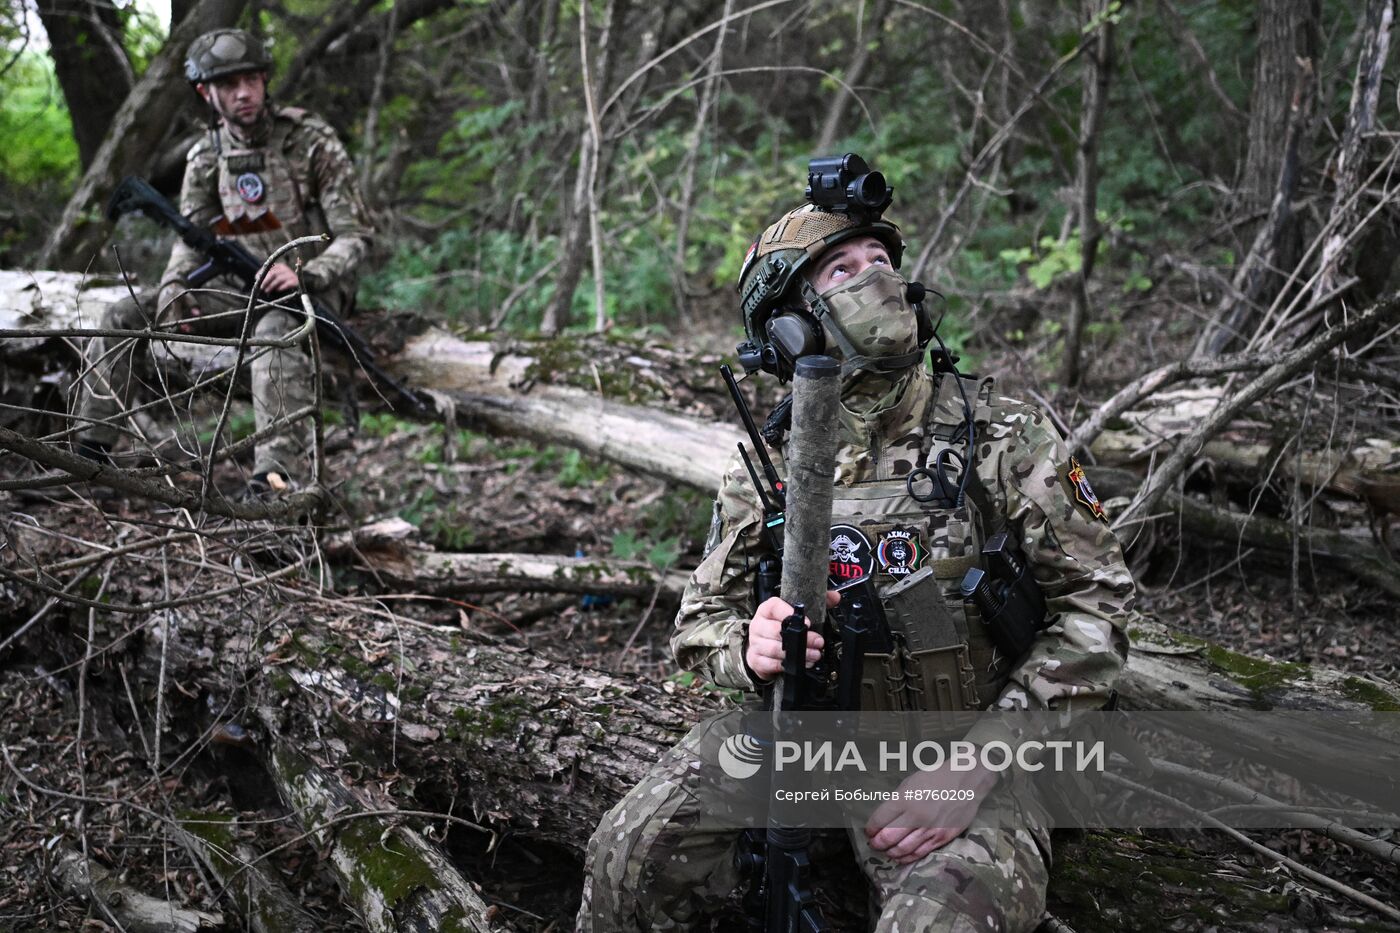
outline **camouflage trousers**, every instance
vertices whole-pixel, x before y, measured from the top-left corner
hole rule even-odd
[[[138,387],[146,384],[158,395],[165,392],[150,376],[152,355],[170,356],[168,343],[129,338],[99,337],[88,340],[78,413],[82,438],[113,447],[127,425],[121,414],[129,407]],[[260,431],[286,415],[314,404],[311,360],[302,346],[282,347],[250,347],[247,352],[256,430]],[[253,472],[275,471],[292,478],[304,472],[313,431],[309,419],[304,420],[256,444]],[[221,293],[200,294],[201,316],[185,318],[191,333],[222,337],[239,337],[246,302]],[[148,330],[183,318],[182,302],[176,301],[157,313],[152,300],[140,303],[129,297],[113,303],[104,312],[101,325],[104,329]],[[259,339],[278,338],[296,331],[305,321],[300,313],[269,309],[255,323],[251,336]]]
[[[602,820],[588,843],[583,895],[576,928],[579,933],[618,933],[637,930],[678,931],[709,930],[709,918],[741,883],[732,859],[740,831],[699,827],[707,819],[697,798],[698,787],[716,780],[718,748],[734,730],[737,717],[721,715],[700,723],[648,773]],[[993,790],[964,834],[912,865],[902,866],[871,849],[860,825],[847,826],[847,836],[870,886],[876,933],[1003,933],[1034,930],[1044,910],[1050,858],[1049,833],[1031,822],[1008,790]]]

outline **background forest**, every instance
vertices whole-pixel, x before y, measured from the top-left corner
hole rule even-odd
[[[891,218],[909,241],[902,272],[945,296],[941,333],[969,369],[1046,408],[1087,466],[1124,542],[1144,598],[1125,704],[1166,709],[1400,708],[1400,538],[1400,97],[1393,45],[1396,0],[676,0],[171,0],[168,8],[100,0],[5,0],[0,19],[0,698],[31,713],[0,728],[0,929],[118,929],[108,881],[150,894],[192,928],[269,929],[567,929],[578,902],[582,847],[598,817],[695,718],[729,699],[673,666],[667,642],[681,585],[699,557],[731,406],[714,372],[741,337],[734,281],[752,238],[800,198],[810,156],[858,151],[895,186]],[[143,218],[109,224],[101,208],[120,177],[141,174],[172,198],[208,116],[180,75],[188,39],[225,24],[251,28],[270,45],[273,98],[324,115],[350,149],[380,237],[353,317],[392,370],[437,394],[433,418],[390,412],[367,391],[324,413],[326,510],[230,507],[209,490],[244,473],[251,418],[195,399],[165,420],[190,454],[182,466],[98,476],[119,498],[44,499],[79,473],[63,442],[76,343],[58,306],[155,283],[172,240]],[[1331,831],[1316,828],[1251,834],[1088,832],[1065,842],[1045,929],[1400,929],[1400,864],[1394,832]],[[837,891],[827,908],[859,929],[863,894]],[[27,317],[31,281],[51,290],[43,313]],[[763,412],[780,396],[772,384],[749,388]]]
[[[699,317],[728,317],[734,278],[748,241],[793,198],[811,153],[864,152],[897,186],[893,217],[909,233],[910,275],[936,284],[949,296],[949,330],[956,339],[1027,300],[1044,311],[1006,332],[1018,342],[1047,337],[1060,347],[1076,276],[1091,253],[1093,309],[1085,328],[1099,353],[1167,276],[1199,280],[1208,302],[1250,249],[1289,161],[1292,255],[1303,251],[1301,224],[1319,228],[1330,205],[1330,161],[1345,128],[1366,8],[1357,3],[1023,3],[809,2],[640,4],[617,0],[590,9],[566,1],[361,3],[216,3],[208,15],[249,24],[269,40],[276,61],[273,94],[327,116],[351,147],[384,232],[385,261],[361,294],[366,306],[417,310],[469,327],[555,330],[604,324],[685,334]],[[96,6],[101,35],[85,2],[9,6],[3,105],[6,232],[0,262],[83,268],[97,252],[75,235],[51,236],[67,196],[88,167],[128,89],[161,42],[160,22],[137,6]],[[134,116],[154,144],[133,159],[173,195],[184,153],[203,125],[194,94],[179,94]],[[1391,274],[1388,222],[1368,228],[1364,289],[1378,294]],[[1179,307],[1169,327],[1198,330],[1202,319]],[[60,40],[25,43],[35,18]],[[1394,83],[1379,89],[1383,110],[1394,110]],[[595,213],[600,258],[589,255]],[[1077,217],[1092,206],[1087,233]],[[176,2],[177,20],[194,5]]]

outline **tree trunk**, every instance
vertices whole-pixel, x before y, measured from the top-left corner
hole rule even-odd
[[[1315,0],[1257,0],[1257,44],[1244,169],[1239,188],[1241,213],[1266,211],[1273,200],[1285,155],[1280,143],[1286,132],[1300,59],[1315,60],[1320,8]]]
[[[191,92],[183,76],[183,60],[189,42],[203,32],[236,23],[248,0],[202,0],[172,32],[170,38],[126,97],[112,120],[108,133],[66,205],[61,218],[39,252],[38,267],[86,269],[109,234],[111,227],[103,212],[106,197],[124,175],[144,173],[169,126],[171,116]]]
[[[378,583],[432,595],[453,595],[495,592],[554,592],[644,597],[654,593],[675,602],[679,600],[687,575],[674,571],[661,573],[645,562],[600,558],[579,558],[543,554],[445,553],[414,543],[418,529],[402,519],[388,519],[332,538],[325,545],[328,555],[371,573]]]
[[[1324,300],[1334,292],[1340,278],[1340,269],[1357,239],[1356,220],[1361,214],[1355,199],[1362,184],[1370,137],[1373,132],[1396,9],[1395,0],[1370,0],[1366,8],[1366,30],[1358,60],[1346,128],[1331,171],[1335,189],[1329,225],[1332,229],[1323,247],[1316,284],[1313,291],[1314,301]]]
[[[1258,41],[1243,173],[1238,185],[1238,208],[1240,216],[1260,216],[1264,220],[1238,225],[1241,237],[1236,250],[1242,257],[1235,281],[1244,298],[1223,300],[1217,310],[1218,323],[1203,329],[1195,347],[1195,355],[1223,353],[1239,336],[1260,302],[1266,304],[1280,290],[1280,270],[1292,270],[1302,251],[1302,232],[1291,210],[1313,110],[1319,43],[1320,3],[1316,0],[1257,0]]]
[[[169,901],[149,896],[124,884],[108,869],[75,850],[66,850],[59,855],[53,871],[57,879],[70,893],[99,906],[98,913],[116,919],[121,928],[136,933],[195,933],[225,929],[223,916],[182,908]]]
[[[878,39],[891,8],[890,0],[876,0],[872,6],[868,33],[860,29],[858,23],[855,32],[857,44],[851,59],[842,77],[844,83],[834,91],[823,122],[814,155],[828,155],[842,129],[842,120],[856,88],[863,77],[872,55],[878,46]]]
[[[1095,24],[1097,38],[1084,59],[1083,98],[1077,160],[1081,268],[1076,280],[1073,299],[1066,328],[1062,376],[1066,385],[1078,385],[1082,375],[1081,361],[1083,333],[1091,311],[1089,288],[1102,231],[1097,219],[1097,198],[1098,176],[1097,156],[1100,130],[1108,96],[1113,56],[1113,27],[1108,0],[1083,0],[1082,8],[1087,24]]]
[[[154,636],[146,640],[134,675],[150,695],[164,657],[166,683],[199,684],[204,693],[258,708],[271,734],[258,742],[283,784],[294,783],[302,766],[285,757],[288,750],[316,748],[329,755],[336,739],[345,744],[338,761],[391,762],[400,773],[413,776],[422,809],[435,809],[471,789],[458,810],[580,851],[600,818],[693,723],[723,706],[716,692],[581,668],[527,650],[483,641],[457,628],[399,624],[342,604],[329,619],[321,609],[292,618],[259,600],[285,598],[251,588],[240,595],[240,611],[228,615],[213,608],[171,618],[167,649]],[[1130,707],[1161,710],[1362,709],[1400,702],[1397,692],[1325,668],[1276,663],[1236,654],[1206,642],[1178,637],[1161,625],[1145,622],[1137,628],[1120,691]],[[295,810],[327,813],[338,791],[318,776],[314,793],[304,786],[290,797]],[[237,621],[250,615],[270,621],[250,643],[248,630]],[[380,809],[361,800],[355,809]]]
[[[609,400],[599,394],[572,387],[533,383],[529,373],[536,360],[514,355],[499,356],[487,342],[466,342],[440,331],[432,330],[412,339],[385,365],[415,385],[432,386],[454,402],[459,416],[492,431],[575,447],[583,452],[708,491],[716,489],[728,460],[743,434],[732,425],[706,422],[656,409]]]
[[[132,67],[122,44],[122,28],[115,6],[108,0],[38,0],[36,7],[49,41],[49,51],[69,112],[82,166],[85,170],[92,162],[116,114],[133,84]]]
[[[334,760],[328,768],[314,758],[308,749],[317,748],[325,755],[327,746],[301,738],[294,742],[275,739],[268,760],[273,779],[285,803],[329,857],[345,897],[372,933],[398,933],[421,930],[448,933],[485,933],[491,929],[487,906],[441,851],[411,827],[401,825],[391,798],[346,783],[344,762]],[[276,717],[268,711],[263,718],[275,735]]]

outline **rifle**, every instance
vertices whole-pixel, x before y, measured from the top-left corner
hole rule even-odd
[[[107,217],[114,222],[128,213],[138,212],[176,233],[185,244],[206,258],[205,263],[184,277],[189,287],[197,289],[216,277],[227,275],[241,281],[246,289],[252,289],[263,263],[238,242],[218,237],[211,231],[195,224],[181,214],[172,203],[142,178],[130,175],[118,185],[107,204]],[[422,394],[402,384],[377,364],[372,350],[360,335],[322,302],[310,297],[318,333],[332,346],[340,350],[365,371],[371,382],[406,402],[420,415],[432,414],[434,406]],[[278,296],[264,295],[269,300]]]

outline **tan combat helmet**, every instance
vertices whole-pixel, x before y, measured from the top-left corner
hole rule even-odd
[[[185,64],[185,76],[191,84],[205,83],[236,74],[269,70],[272,62],[264,44],[245,30],[228,28],[211,31],[201,35],[190,43]]]
[[[769,323],[781,309],[802,304],[801,288],[802,274],[822,253],[839,243],[860,236],[872,236],[884,244],[894,268],[900,267],[904,243],[897,226],[887,220],[868,220],[808,204],[790,211],[764,231],[749,249],[739,275],[740,307],[748,342],[740,348],[740,361],[749,372],[759,368],[777,374],[785,382],[788,374],[773,343]],[[816,326],[794,318],[789,321],[785,317],[781,324],[804,329]]]

